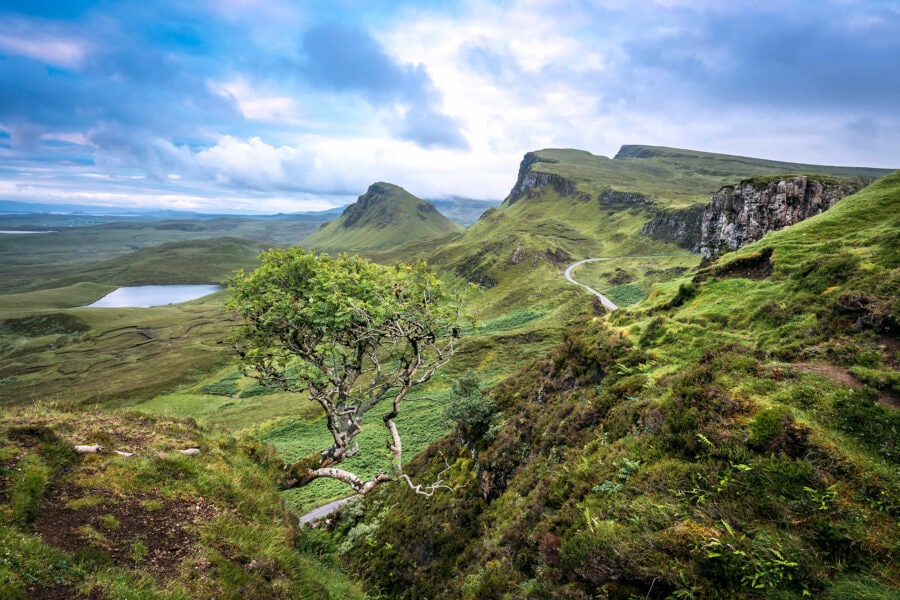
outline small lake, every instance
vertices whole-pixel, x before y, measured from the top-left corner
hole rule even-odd
[[[203,297],[222,290],[223,286],[213,285],[150,285],[146,286],[121,287],[86,307],[139,307],[144,308],[179,303]]]
[[[10,235],[19,234],[40,234],[55,233],[55,231],[36,231],[14,230],[0,230],[0,234],[12,234]]]

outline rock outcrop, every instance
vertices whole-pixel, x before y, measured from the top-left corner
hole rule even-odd
[[[696,204],[684,209],[666,210],[660,210],[654,214],[653,219],[645,224],[641,230],[642,234],[653,239],[676,244],[694,253],[699,253],[701,248],[701,235],[704,212],[706,207],[702,204]]]
[[[767,233],[790,226],[831,208],[838,200],[859,190],[861,185],[844,181],[829,179],[816,179],[805,176],[796,176],[788,178],[747,179],[734,186],[725,186],[713,195],[703,214],[701,230],[700,254],[706,260],[724,252],[734,250],[760,239]]]
[[[599,202],[601,206],[628,205],[628,206],[645,205],[653,205],[653,200],[649,197],[640,193],[619,191],[608,189],[604,189],[599,196]]]
[[[527,152],[520,165],[516,183],[504,201],[503,205],[510,206],[520,200],[528,198],[534,198],[541,194],[547,187],[551,188],[561,197],[566,197],[576,193],[576,183],[556,174],[533,170],[532,166],[538,163],[556,163],[556,160],[540,156],[533,152]],[[590,200],[590,195],[584,192],[577,192],[582,195],[584,200]]]

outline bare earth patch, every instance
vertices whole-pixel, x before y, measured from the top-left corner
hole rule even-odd
[[[852,389],[861,389],[865,385],[860,381],[851,373],[847,369],[833,365],[808,363],[796,363],[792,365],[796,370],[806,373],[813,373],[827,378],[836,383],[848,386]],[[879,398],[879,404],[892,409],[896,409],[900,408],[900,400],[886,392],[882,391]]]
[[[48,543],[66,551],[84,551],[87,547],[106,555],[116,565],[142,568],[163,578],[173,575],[181,562],[195,554],[197,537],[196,526],[217,516],[221,511],[205,499],[177,500],[144,494],[120,498],[100,492],[83,490],[72,485],[66,485],[61,488],[49,492],[42,511],[35,524],[35,528]],[[79,507],[76,501],[87,495],[100,496],[102,503]],[[74,500],[76,508],[70,508]]]
[[[28,589],[29,594],[32,598],[44,600],[105,600],[106,596],[101,587],[94,587],[87,595],[78,593],[76,587],[70,584],[52,584],[43,586],[33,586]]]

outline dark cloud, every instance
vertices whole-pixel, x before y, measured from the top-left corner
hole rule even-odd
[[[339,91],[351,91],[363,93],[371,100],[378,103],[391,102],[399,99],[424,100],[434,95],[432,83],[422,65],[399,64],[386,54],[377,42],[364,29],[337,24],[325,24],[313,28],[304,35],[301,46],[308,60],[304,67],[305,77],[319,86]]]
[[[469,144],[461,133],[459,123],[450,117],[432,110],[426,106],[413,106],[407,112],[398,130],[400,137],[414,142],[423,147],[441,147],[457,149],[469,149]]]
[[[824,6],[805,11],[745,11],[738,15],[723,13],[691,14],[692,25],[679,28],[667,35],[630,41],[623,45],[633,86],[638,87],[641,81],[653,80],[668,93],[704,101],[708,104],[767,108],[865,110],[900,106],[900,78],[885,72],[885,65],[900,64],[900,14],[886,10],[879,14],[858,14],[858,23],[854,24],[847,14],[831,14]],[[879,29],[878,35],[867,35],[871,28]]]
[[[306,60],[301,69],[306,78],[319,87],[336,91],[358,93],[375,105],[403,104],[410,106],[403,120],[395,127],[400,136],[424,147],[468,148],[457,121],[438,111],[435,106],[440,102],[440,97],[423,65],[402,64],[387,55],[375,39],[364,29],[338,24],[324,24],[309,30],[301,41]]]

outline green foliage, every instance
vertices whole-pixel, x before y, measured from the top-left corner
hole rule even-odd
[[[4,485],[0,503],[0,598],[95,596],[155,600],[178,598],[361,598],[365,596],[339,570],[333,548],[295,525],[297,516],[285,510],[270,472],[259,462],[235,450],[234,439],[200,432],[182,423],[148,419],[114,411],[62,412],[42,405],[34,410],[0,414],[0,480]],[[142,449],[131,457],[119,457],[111,453],[77,456],[71,449],[72,440],[83,440],[102,427],[114,449],[129,439],[142,439]],[[203,448],[201,456],[187,458],[176,453],[187,444]]]
[[[763,280],[721,276],[667,284],[634,309],[614,313],[608,320],[614,329],[585,321],[564,334],[562,344],[491,390],[505,421],[492,442],[474,448],[474,488],[426,509],[398,495],[389,496],[378,529],[368,533],[378,551],[347,554],[352,564],[393,597],[411,597],[407,589],[426,590],[427,597],[450,598],[485,591],[496,596],[577,598],[686,597],[705,598],[832,597],[883,597],[897,579],[894,557],[897,539],[896,411],[877,404],[878,394],[872,389],[850,390],[831,380],[847,380],[847,365],[867,382],[888,392],[895,364],[891,310],[897,291],[881,239],[897,226],[896,197],[900,174],[820,216],[765,238],[765,246],[739,250],[751,256],[771,247],[772,274]],[[453,528],[455,552],[384,550],[386,543],[432,549],[421,540],[445,532],[448,513],[475,505],[481,507],[465,520],[474,532]],[[490,565],[506,570],[517,589],[485,587]],[[452,455],[455,438],[445,438],[439,447],[443,456]],[[444,468],[434,448],[424,470]],[[415,523],[415,529],[396,528],[399,520]],[[379,572],[405,581],[397,586]],[[639,350],[629,336],[641,335]],[[525,198],[507,210],[533,201]]]
[[[496,428],[503,416],[497,412],[496,403],[491,395],[484,393],[481,389],[481,384],[477,375],[469,371],[460,379],[453,383],[448,401],[444,410],[444,418],[454,425],[462,437],[470,443],[480,440],[490,442],[496,434]]]
[[[252,274],[239,273],[231,282],[232,296],[228,306],[238,315],[239,323],[234,341],[246,372],[264,384],[292,392],[303,392],[325,409],[327,429],[333,438],[332,447],[320,455],[320,465],[304,464],[290,485],[302,485],[319,476],[335,477],[363,493],[365,484],[333,470],[314,471],[317,466],[329,466],[357,453],[359,446],[355,439],[362,431],[362,417],[389,396],[393,403],[382,419],[391,436],[395,476],[401,468],[401,447],[394,421],[400,411],[400,403],[414,386],[424,383],[452,356],[459,331],[459,300],[452,297],[444,284],[421,263],[385,267],[356,256],[340,255],[335,258],[294,248],[286,250],[272,250],[262,255],[262,265]],[[365,485],[375,485],[387,476],[379,474]]]
[[[876,403],[877,397],[872,390],[842,390],[836,393],[833,405],[840,428],[851,434],[861,443],[893,462],[900,460],[900,439],[897,434],[900,429],[900,414],[896,411],[880,406]]]
[[[238,394],[239,389],[237,381],[240,377],[240,373],[233,373],[214,383],[205,385],[200,389],[203,393],[212,395],[231,396]]]
[[[604,295],[610,298],[613,303],[620,307],[626,307],[640,302],[648,296],[648,291],[641,286],[636,284],[623,284],[603,290]]]
[[[260,384],[257,380],[239,392],[242,399],[247,399],[262,396],[267,396],[278,392],[278,389]]]

